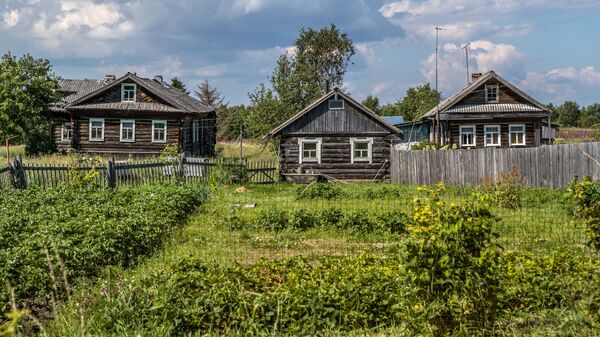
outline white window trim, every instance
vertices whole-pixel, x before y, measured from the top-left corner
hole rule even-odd
[[[122,83],[121,86],[121,102],[130,103],[134,103],[136,102],[137,90],[137,84],[135,83]],[[134,92],[132,101],[125,101],[124,98],[124,94],[125,90],[124,89],[125,85],[133,85],[133,90]]]
[[[155,143],[166,143],[167,141],[167,129],[168,129],[166,120],[152,120],[152,142]],[[164,138],[164,140],[157,140],[154,138],[155,134],[155,123],[164,123],[165,127]]]
[[[335,99],[331,100],[331,98],[328,102],[328,109],[331,110],[344,110],[345,108],[345,101],[342,99]],[[342,102],[342,106],[340,107],[336,107],[332,108],[330,102],[335,100],[336,101],[340,101]]]
[[[89,141],[96,141],[101,142],[99,141],[104,141],[105,133],[105,119],[103,118],[89,118]],[[93,122],[98,122],[98,121],[102,123],[102,137],[100,138],[92,138],[92,126]]]
[[[354,162],[363,163],[369,162],[367,163],[371,164],[372,162],[372,156],[373,138],[371,137],[369,138],[350,138],[351,152],[351,163],[356,163]],[[355,158],[355,151],[354,153],[355,146],[355,142],[367,142],[368,144],[368,158],[365,159],[361,158]]]
[[[73,130],[71,122],[63,122],[61,125],[61,142],[72,142]],[[69,139],[65,139],[64,137],[65,133],[65,125],[69,124],[71,131],[71,136]]]
[[[320,164],[321,162],[321,155],[322,139],[320,138],[300,138],[298,139],[299,151],[299,164],[308,163],[315,163]],[[317,156],[316,160],[303,160],[303,153],[304,143],[315,143],[317,144],[316,149],[316,156]]]
[[[501,141],[502,134],[501,131],[501,126],[499,125],[484,125],[484,141],[485,147],[500,147],[502,142]],[[487,129],[492,127],[497,127],[498,129],[498,144],[488,144],[488,140],[487,133],[488,135]]]
[[[136,136],[136,124],[135,119],[121,119],[120,122],[120,133],[119,131],[120,138],[120,142],[126,142],[131,143],[135,142]],[[123,136],[123,123],[132,123],[133,125],[132,130],[133,128],[132,133],[133,139],[124,139]]]
[[[193,142],[195,143],[199,141],[199,133],[200,125],[199,120],[193,120],[192,123]]]
[[[509,124],[509,132],[508,136],[509,140],[509,145],[512,146],[525,146],[526,144],[526,128],[525,124]],[[511,134],[512,136],[512,128],[514,127],[522,127],[523,133],[523,143],[514,143],[513,144]]]
[[[477,137],[476,134],[477,134],[476,129],[476,125],[460,125],[459,128],[459,146],[462,147],[476,147],[477,141],[476,142]],[[473,130],[473,144],[463,144],[462,136],[463,134],[463,128],[472,128]]]
[[[490,85],[486,84],[485,87],[485,102],[488,103],[498,103],[499,101],[500,92],[499,91],[499,85],[497,84]],[[492,101],[488,100],[488,87],[495,87],[496,89],[496,100]]]

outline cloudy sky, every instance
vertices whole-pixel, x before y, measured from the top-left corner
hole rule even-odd
[[[248,103],[247,94],[261,82],[267,82],[278,56],[287,51],[302,27],[320,28],[334,23],[354,41],[357,51],[346,78],[346,87],[358,100],[374,93],[384,102],[397,101],[408,87],[434,81],[435,25],[445,28],[440,34],[439,86],[446,97],[466,83],[465,56],[461,46],[470,43],[470,68],[474,71],[494,70],[541,101],[559,103],[569,99],[585,104],[600,102],[600,37],[597,32],[600,15],[600,0],[506,0],[484,1],[449,0],[219,0],[114,0],[0,0],[0,52],[28,53],[51,60],[58,75],[65,78],[101,78],[106,74],[121,75],[130,70],[148,78],[160,73],[167,79],[178,75],[191,89],[205,78],[218,87],[231,103]]]

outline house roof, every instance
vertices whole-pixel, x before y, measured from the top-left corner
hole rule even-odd
[[[338,87],[334,89],[300,111],[283,123],[271,131],[263,137],[263,140],[267,140],[277,135],[287,127],[319,105],[326,101],[336,94],[358,107],[360,111],[372,118],[391,132],[396,134],[400,134],[403,132],[374,112],[352,98],[348,95],[340,91]]]
[[[382,118],[391,124],[396,126],[396,125],[404,123],[404,117],[402,116],[382,116]]]
[[[544,112],[549,113],[549,110],[542,104],[497,74],[493,71],[489,71],[475,80],[439,104],[439,112],[442,113],[461,113],[500,112]],[[458,104],[461,100],[474,91],[479,87],[492,78],[496,80],[504,85],[526,100],[528,103],[512,104],[505,104],[501,103],[485,104],[463,105]],[[438,107],[434,107],[420,118],[425,119],[435,117]]]
[[[61,90],[68,94],[64,99],[63,106],[65,110],[99,110],[108,109],[112,110],[176,112],[189,113],[206,113],[214,111],[214,108],[203,104],[198,100],[174,88],[165,82],[139,77],[135,74],[131,73],[127,74],[116,80],[107,84],[102,81],[96,80],[59,80]],[[123,103],[119,102],[105,103],[86,103],[92,98],[120,85],[125,81],[131,81],[165,101],[168,105],[149,103],[145,102]]]

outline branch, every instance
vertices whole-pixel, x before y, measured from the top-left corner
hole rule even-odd
[[[582,148],[581,144],[579,144],[577,145],[580,151],[587,157],[591,160],[597,165],[600,166],[600,161],[597,159],[593,157]]]

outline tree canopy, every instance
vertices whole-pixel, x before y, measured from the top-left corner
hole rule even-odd
[[[381,106],[380,108],[379,98],[375,96],[372,95],[369,95],[360,103],[379,115]]]
[[[581,115],[581,108],[576,102],[572,101],[567,101],[557,108],[558,116],[558,121],[561,125],[566,126],[578,126]]]
[[[190,92],[187,89],[184,83],[176,76],[171,79],[171,83],[170,85],[174,88],[184,93],[189,95]]]
[[[208,80],[204,80],[198,85],[197,90],[193,92],[203,104],[214,107],[214,108],[218,109],[225,106],[224,98],[221,92],[215,87],[211,86]]]
[[[48,112],[50,105],[60,100],[60,91],[57,79],[48,60],[44,59],[37,59],[28,54],[18,58],[7,52],[0,61],[0,136],[5,137],[21,136],[23,141],[26,145],[26,153],[31,154],[45,153],[52,151],[55,145],[53,136],[49,134],[51,117]]]
[[[380,111],[381,115],[396,115],[403,116],[406,121],[412,121],[417,119],[430,110],[436,105],[441,98],[441,93],[437,92],[428,84],[408,88],[404,97],[396,103],[389,104],[382,107]]]

